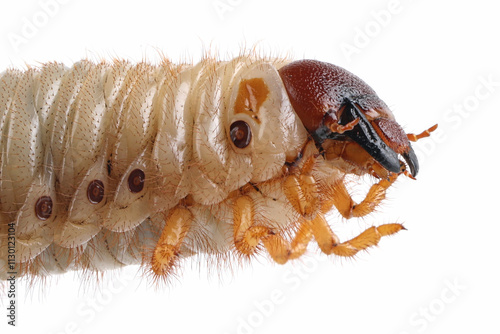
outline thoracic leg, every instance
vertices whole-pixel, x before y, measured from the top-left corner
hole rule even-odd
[[[258,244],[262,242],[268,252],[275,262],[282,264],[286,263],[290,259],[299,258],[305,251],[308,244],[312,238],[310,227],[307,221],[303,220],[298,227],[297,233],[291,243],[281,236],[277,234],[268,227],[262,226],[254,226],[253,200],[247,196],[241,196],[235,200],[233,209],[234,217],[234,242],[236,249],[246,256],[251,256],[256,252]]]
[[[286,263],[289,260],[298,258],[304,254],[308,245],[312,238],[312,232],[308,221],[304,220],[300,223],[297,233],[291,243],[278,235],[271,235],[267,238],[262,239],[264,246],[275,262],[282,264]]]
[[[321,210],[324,213],[328,212],[333,204],[344,218],[362,217],[374,211],[374,210],[385,197],[386,191],[394,182],[398,175],[392,173],[389,179],[383,179],[371,186],[364,200],[358,204],[354,202],[351,196],[348,192],[343,181],[338,181],[332,188],[325,190],[326,200],[324,200]]]
[[[371,227],[367,229],[359,235],[348,241],[340,243],[338,238],[330,228],[322,214],[318,214],[314,220],[311,223],[312,232],[322,252],[329,255],[334,254],[339,256],[348,257],[354,256],[358,252],[372,246],[377,245],[382,236],[391,235],[405,228],[400,224],[387,224],[376,227]]]
[[[306,160],[299,175],[292,174],[286,177],[283,187],[283,190],[287,198],[296,211],[306,218],[310,218],[312,214],[316,212],[317,207],[319,203],[318,198],[318,190],[315,179],[311,174],[315,161],[316,157],[311,157]]]
[[[178,207],[171,210],[171,211],[167,217],[165,226],[153,252],[151,260],[151,264],[154,274],[160,277],[165,277],[169,273],[179,256],[179,250],[186,235],[189,230],[193,217],[191,213],[188,209],[182,207]]]
[[[345,185],[343,179],[322,191],[323,196],[321,212],[325,213],[329,211],[334,204],[343,217],[347,218],[364,216],[372,212],[380,203],[385,197],[386,190],[392,185],[397,178],[398,174],[391,173],[387,179],[382,179],[370,188],[364,200],[358,204],[354,202]],[[318,197],[319,191],[316,182],[311,174],[314,165],[315,157],[310,157],[303,166],[299,175],[291,174],[285,180],[283,188],[285,195],[296,211],[300,213],[305,219],[311,219],[316,212],[317,207],[320,202]]]
[[[353,256],[358,252],[372,246],[377,245],[382,236],[391,235],[405,228],[400,224],[387,224],[376,227],[369,228],[356,237],[348,241],[340,243],[338,238],[330,228],[323,215],[318,213],[312,221],[304,220],[301,221],[294,239],[290,242],[285,239],[281,236],[274,233],[270,228],[263,226],[254,226],[253,209],[253,200],[247,196],[241,196],[234,202],[234,242],[238,251],[247,256],[253,255],[261,241],[272,258],[276,263],[285,264],[288,260],[300,257],[305,251],[313,235],[321,249],[326,255],[334,254],[339,256],[348,257]]]

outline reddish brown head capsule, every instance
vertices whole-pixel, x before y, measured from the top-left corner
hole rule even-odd
[[[318,145],[322,145],[325,140],[344,141],[352,141],[363,148],[374,160],[388,171],[395,173],[400,172],[404,165],[398,160],[398,153],[404,157],[411,170],[413,177],[418,171],[418,162],[405,133],[396,121],[386,104],[376,95],[375,91],[359,78],[346,70],[335,65],[313,60],[303,60],[293,62],[283,67],[279,71],[292,105],[297,114]],[[372,161],[366,161],[366,166],[359,167],[371,167]]]

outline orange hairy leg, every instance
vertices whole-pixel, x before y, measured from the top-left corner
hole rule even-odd
[[[290,242],[285,239],[280,235],[274,233],[270,228],[263,226],[254,226],[254,213],[253,200],[247,196],[241,196],[235,201],[233,209],[234,215],[234,241],[236,249],[246,256],[252,255],[256,252],[258,244],[262,241],[264,246],[274,261],[280,264],[284,264],[289,260],[300,257],[305,251],[313,236],[321,249],[326,255],[334,254],[340,256],[349,257],[354,255],[359,251],[378,244],[382,236],[391,235],[405,228],[400,224],[387,224],[376,227],[369,228],[356,237],[348,241],[340,243],[338,238],[329,227],[324,217],[323,213],[318,213],[313,220],[309,220],[303,219],[300,223],[294,239]]]
[[[166,277],[170,272],[172,268],[179,256],[179,250],[192,222],[193,218],[192,213],[187,209],[182,207],[178,207],[173,209],[166,218],[166,223],[161,235],[155,247],[151,260],[151,267],[154,274],[160,277]]]
[[[295,237],[292,242],[287,241],[281,236],[274,233],[270,228],[263,226],[254,226],[254,204],[252,199],[248,196],[242,196],[236,199],[233,207],[234,219],[234,243],[237,250],[246,256],[251,256],[256,252],[258,244],[262,241],[266,249],[275,262],[282,264],[286,263],[290,259],[299,258],[305,251],[308,244],[312,238],[310,227],[305,220],[299,227]]]
[[[358,204],[356,204],[348,192],[343,179],[337,182],[332,186],[324,190],[324,197],[320,213],[310,222],[311,230],[316,241],[322,252],[328,255],[333,254],[340,256],[349,257],[353,256],[359,251],[378,244],[382,236],[390,235],[405,229],[403,225],[395,223],[382,225],[377,227],[373,226],[367,229],[353,239],[340,243],[339,239],[331,229],[324,217],[324,216],[334,205],[344,218],[362,217],[372,212],[381,202],[385,197],[386,191],[395,181],[399,175],[395,173],[389,173],[387,178],[383,178],[377,183],[371,186],[363,201]]]
[[[333,254],[345,257],[350,257],[355,255],[356,253],[369,247],[377,245],[382,236],[391,235],[405,228],[400,224],[386,224],[376,227],[373,226],[367,229],[359,235],[348,241],[340,243],[338,238],[330,228],[322,214],[318,214],[315,219],[311,223],[311,228],[314,236],[322,252],[328,255]]]
[[[343,217],[348,219],[354,217],[362,217],[374,211],[374,210],[385,198],[386,191],[394,182],[397,178],[398,174],[391,174],[388,179],[382,179],[377,183],[371,186],[363,201],[359,203],[354,202],[345,185],[343,180],[336,183],[330,188],[325,190],[325,196],[326,200],[323,203],[321,211],[325,213],[329,211],[332,205],[336,207],[339,212]]]
[[[284,179],[283,192],[296,211],[306,218],[312,218],[311,216],[316,212],[319,204],[318,193],[318,188],[315,179],[311,174],[313,169],[316,157],[312,156],[307,159],[297,175],[291,174]]]

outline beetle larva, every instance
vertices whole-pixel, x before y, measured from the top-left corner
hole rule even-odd
[[[404,228],[398,223],[369,228],[353,239],[343,242],[332,232],[324,217],[334,207],[346,218],[366,216],[383,200],[386,192],[400,174],[415,176],[418,170],[417,159],[409,142],[429,135],[435,126],[418,135],[405,134],[386,105],[366,83],[342,68],[314,60],[289,61],[242,56],[230,61],[205,59],[196,65],[174,65],[167,61],[157,65],[120,61],[96,63],[84,60],[68,68],[56,62],[24,71],[8,70],[0,75],[0,145],[1,149],[0,172],[0,275],[3,280],[13,271],[16,275],[42,276],[74,270],[99,271],[139,263],[157,278],[166,278],[180,258],[203,252],[221,258],[232,255],[248,258],[263,248],[278,264],[300,257],[314,237],[323,253],[349,257],[379,242],[381,237],[395,233]],[[378,180],[358,205],[352,200],[346,188],[345,179],[348,174],[371,174]]]

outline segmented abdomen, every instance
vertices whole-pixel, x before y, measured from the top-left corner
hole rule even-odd
[[[233,87],[243,73],[251,71],[269,72],[270,63],[242,57],[229,62],[206,60],[197,65],[173,65],[168,61],[156,66],[145,63],[133,65],[125,61],[95,64],[89,61],[81,61],[70,68],[58,63],[50,63],[24,72],[9,70],[0,75],[0,146],[1,150],[0,215],[0,272],[5,275],[8,258],[6,245],[10,227],[15,229],[17,272],[43,275],[78,268],[97,270],[141,262],[145,249],[152,249],[162,230],[166,212],[183,200],[196,203],[191,209],[199,225],[186,240],[185,254],[201,249],[221,251],[228,247],[227,237],[233,231],[221,222],[232,222],[231,210],[225,211],[220,204],[213,213],[211,205],[225,200],[231,192],[253,180],[264,181],[279,174],[289,152],[300,148],[306,135],[292,140],[293,146],[284,139],[268,152],[236,153],[227,140],[227,132],[232,113],[226,110],[230,100],[234,100]],[[277,221],[290,223],[295,219],[286,215]],[[278,108],[285,102],[275,99]],[[286,120],[276,119],[278,124],[286,124]],[[298,127],[292,120],[289,127]],[[274,84],[282,88],[281,81]],[[259,153],[259,159],[252,158]]]

